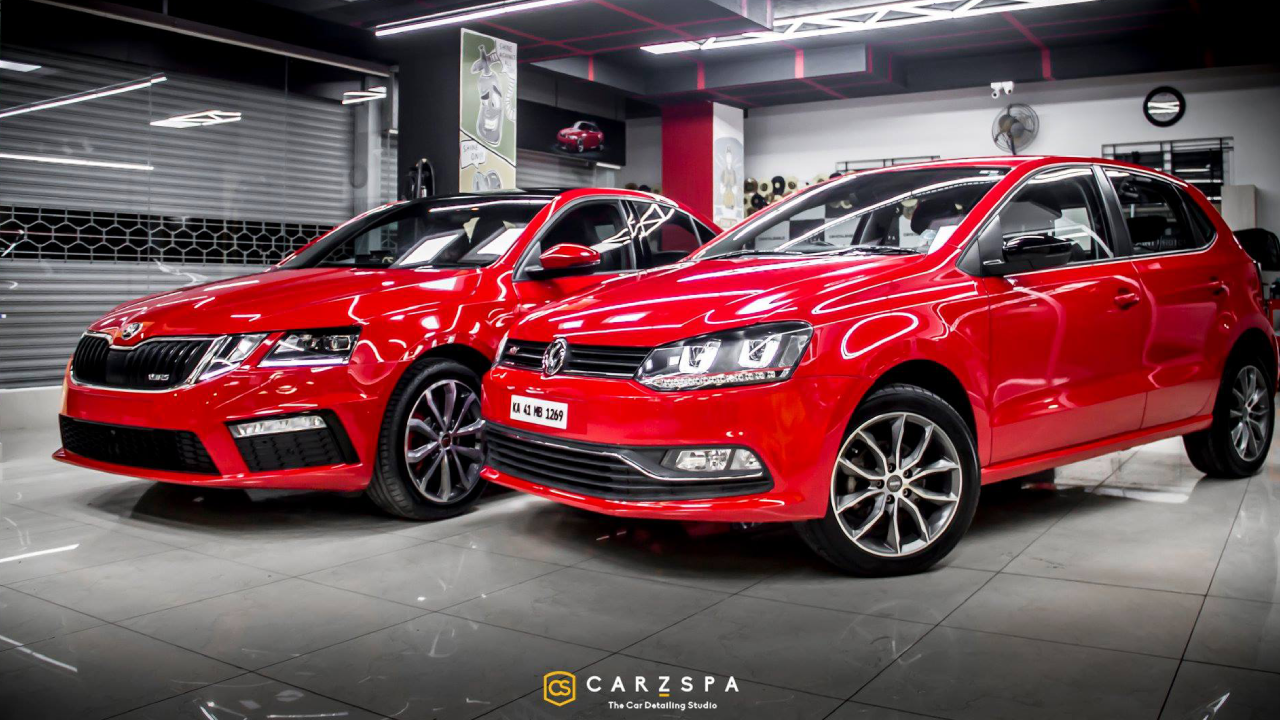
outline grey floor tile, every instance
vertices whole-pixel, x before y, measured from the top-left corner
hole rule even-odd
[[[113,625],[104,625],[0,653],[0,706],[6,716],[26,720],[97,720],[240,674],[240,670]]]
[[[11,537],[0,540],[0,584],[10,584],[24,580],[171,550],[170,546],[90,526],[78,526],[39,534],[29,537]]]
[[[441,720],[476,717],[540,688],[545,674],[556,670],[575,671],[601,659],[607,653],[439,614],[432,614],[261,670],[261,674],[381,713],[403,719],[434,718]]]
[[[739,596],[732,597],[624,651],[628,655],[837,698],[847,698],[929,630],[928,625]]]
[[[1087,495],[1085,488],[1029,483],[1025,484],[1013,480],[984,486],[971,530],[992,530],[1007,533],[1030,533],[1039,535],[1054,525],[1079,504]]]
[[[1263,672],[1189,662],[1183,662],[1159,720],[1273,720],[1280,716],[1280,675]]]
[[[910,649],[852,699],[918,713],[962,720],[999,720],[1103,718],[1153,718],[1158,713],[1178,664],[1175,660],[939,627]]]
[[[573,565],[593,556],[602,542],[608,541],[618,523],[611,518],[592,515],[557,505],[533,506],[528,512],[512,517],[507,521],[472,530],[443,539],[442,543],[564,565]]]
[[[1210,590],[1210,595],[1280,603],[1280,472],[1269,470],[1251,479]]]
[[[562,568],[561,566],[436,543],[428,543],[331,568],[305,576],[309,580],[431,610],[437,610],[508,587]]]
[[[134,630],[237,666],[252,670],[282,661],[417,617],[427,611],[298,579],[281,581],[134,618],[121,624]]]
[[[18,645],[28,644],[78,631],[102,624],[100,620],[11,589],[0,588],[0,651]]]
[[[573,702],[560,707],[547,704],[541,688],[487,716],[485,720],[583,720],[626,717],[696,718],[723,717],[745,720],[819,720],[828,716],[840,701],[734,678],[731,691],[728,677],[708,674],[625,656],[614,655],[576,673],[576,693]],[[644,678],[644,689],[637,688],[636,677]],[[615,689],[614,682],[622,679],[622,689]],[[663,686],[668,690],[665,697],[658,691]]]
[[[813,554],[788,526],[764,526],[748,531],[735,531],[726,523],[691,525],[658,521],[632,521],[601,542],[592,558],[579,564],[581,568],[667,582],[721,592],[738,592],[771,575],[803,563],[812,564]]]
[[[483,496],[475,507],[463,515],[435,522],[403,523],[390,531],[396,534],[423,540],[433,541],[455,536],[492,525],[517,521],[531,514],[540,512],[553,503],[534,496],[511,492]]]
[[[302,575],[358,560],[420,544],[425,541],[375,530],[321,529],[316,531],[290,533],[281,537],[264,536],[221,539],[194,545],[189,548],[194,551],[238,562],[284,575]]]
[[[35,579],[14,584],[16,589],[106,620],[116,621],[275,581],[280,576],[255,568],[182,550],[165,552]]]
[[[995,572],[1003,569],[1017,556],[1039,537],[1039,533],[1002,530],[992,526],[972,525],[951,553],[941,560],[938,566],[963,568]]]
[[[674,624],[728,596],[720,593],[572,568],[567,568],[450,608],[445,612],[478,621],[606,650],[620,650]]]
[[[1110,586],[1070,581],[1001,574],[994,578],[943,622],[948,626],[1110,649],[1180,658],[1196,620],[1203,598],[1195,595]]]
[[[829,716],[828,720],[932,720],[929,716],[921,715],[893,709],[879,707],[856,702],[846,702],[836,712]]]
[[[994,575],[989,572],[950,567],[944,567],[913,575],[878,578],[861,578],[845,575],[834,569],[801,569],[776,575],[744,591],[745,595],[780,601],[932,624],[940,621],[961,604]]]
[[[8,503],[0,503],[0,540],[15,538],[27,538],[38,533],[74,527],[83,525],[75,520],[29,509]]]
[[[1280,605],[1259,602],[1213,597],[1207,597],[1186,652],[1185,659],[1280,673]]]
[[[322,696],[257,675],[247,674],[201,688],[118,716],[115,720],[375,720],[380,716]]]

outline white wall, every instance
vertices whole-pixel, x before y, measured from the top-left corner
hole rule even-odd
[[[1280,74],[1273,69],[1237,68],[1018,85],[1011,101],[1031,104],[1038,112],[1043,127],[1030,153],[1099,156],[1103,144],[1232,136],[1236,147],[1231,158],[1230,183],[1258,186],[1258,225],[1280,231]],[[1009,99],[992,100],[988,90],[976,89],[821,102],[751,109],[745,122],[747,176],[768,177],[779,174],[808,178],[833,171],[837,161],[933,155],[946,158],[1000,154],[990,139],[990,127],[997,112]],[[1177,88],[1187,97],[1187,114],[1176,126],[1161,129],[1146,122],[1141,104],[1151,88],[1167,84]],[[629,139],[628,159],[645,151],[632,148]]]
[[[661,117],[631,119],[627,121],[627,146],[626,151],[627,163],[622,170],[618,171],[617,180],[619,186],[631,182],[652,187],[661,185]]]

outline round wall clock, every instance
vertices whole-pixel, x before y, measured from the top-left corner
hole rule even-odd
[[[1186,101],[1182,93],[1173,87],[1163,86],[1154,89],[1145,98],[1143,109],[1144,115],[1149,122],[1158,127],[1169,127],[1178,122],[1186,112]]]

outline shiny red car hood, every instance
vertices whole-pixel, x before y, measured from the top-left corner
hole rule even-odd
[[[737,258],[686,263],[608,281],[578,297],[540,309],[523,319],[511,332],[512,337],[538,341],[563,336],[575,342],[606,345],[653,346],[706,333],[768,321],[821,319],[823,307],[840,305],[853,296],[865,296],[868,288],[878,287],[923,260],[923,256],[894,256],[870,258],[863,256],[854,258]]]
[[[209,283],[139,299],[117,307],[91,326],[90,330],[110,332],[129,323],[142,322],[143,330],[134,338],[134,342],[156,335],[198,335],[362,325],[381,316],[415,310],[431,304],[460,302],[475,292],[484,269],[365,269],[317,268],[273,271]]]

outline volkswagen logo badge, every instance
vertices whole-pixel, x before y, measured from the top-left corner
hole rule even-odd
[[[542,367],[544,375],[549,376],[559,373],[564,367],[569,351],[567,341],[562,338],[557,338],[548,346],[543,355],[542,362]]]
[[[128,340],[134,337],[142,328],[142,323],[138,322],[132,322],[125,325],[120,335],[120,339],[124,340]]]

